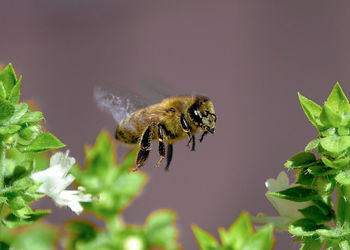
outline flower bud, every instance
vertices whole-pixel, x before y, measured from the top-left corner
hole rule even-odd
[[[19,132],[20,137],[25,140],[32,140],[39,134],[40,130],[40,125],[34,124],[36,125],[31,125],[23,129]]]
[[[10,135],[6,136],[6,138],[4,139],[4,143],[7,145],[11,145],[15,143],[16,139],[14,135]]]

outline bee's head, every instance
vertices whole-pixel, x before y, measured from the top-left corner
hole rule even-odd
[[[197,96],[196,95],[194,104],[189,108],[189,113],[190,117],[197,126],[201,127],[204,131],[209,131],[207,132],[213,133],[215,132],[215,128],[216,116],[213,104],[208,97],[202,96]]]

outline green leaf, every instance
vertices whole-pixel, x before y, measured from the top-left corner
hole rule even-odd
[[[84,220],[78,220],[80,219],[76,220],[70,221],[65,226],[68,232],[74,237],[74,241],[70,244],[72,249],[73,248],[76,242],[79,241],[88,241],[92,240],[97,236],[97,232],[93,224],[88,221]]]
[[[288,231],[292,234],[296,236],[305,237],[312,236],[318,233],[315,231],[323,227],[321,226],[316,224],[313,220],[307,219],[301,219],[299,220],[298,220],[289,226]]]
[[[21,162],[20,165],[15,166],[11,172],[11,170],[7,168],[8,172],[4,172],[6,173],[5,178],[5,182],[6,186],[11,186],[14,188],[20,188],[22,187],[24,189],[29,187],[33,185],[34,181],[31,179],[29,179],[29,182],[23,184],[23,181],[21,179],[26,176],[30,174],[32,170],[32,165],[30,161],[26,161],[28,162]],[[18,186],[19,183],[22,183],[21,185],[25,185],[23,186]]]
[[[319,195],[318,192],[312,189],[300,186],[296,186],[277,192],[268,192],[268,195],[274,196],[280,198],[288,200],[290,200],[298,202],[302,202],[311,200],[315,198]]]
[[[0,123],[1,121],[5,121],[7,120],[13,115],[15,110],[14,105],[13,105],[9,102],[5,100],[1,99],[0,100]]]
[[[344,136],[349,135],[350,131],[349,128],[341,127],[340,126],[337,130],[338,135],[340,136]]]
[[[20,77],[17,81],[15,85],[12,89],[10,93],[9,92],[8,101],[11,102],[13,104],[17,104],[19,102],[20,96],[20,91],[22,79],[22,76],[20,76]]]
[[[314,180],[312,186],[313,189],[318,191],[319,194],[328,195],[332,193],[335,187],[336,183],[333,177],[334,176],[317,176]]]
[[[17,80],[15,72],[13,67],[12,64],[8,64],[0,73],[0,83],[1,81],[3,85],[7,94],[7,96],[9,96],[13,87],[16,85]]]
[[[346,171],[341,171],[340,173],[336,175],[335,179],[339,184],[344,185],[350,185],[350,170],[344,170]]]
[[[177,242],[176,240],[178,235],[176,227],[175,228],[176,214],[169,210],[160,210],[154,212],[150,215],[148,217],[146,221],[145,226],[146,237],[148,242],[150,246],[158,247],[162,247],[165,249],[173,249],[177,247]]]
[[[0,99],[1,99],[5,100],[7,95],[6,90],[4,86],[4,84],[1,80],[0,83]]]
[[[343,250],[345,249],[341,249],[340,246],[340,240],[336,239],[333,240],[329,239],[328,238],[326,245],[324,249],[327,250]]]
[[[320,116],[320,120],[326,127],[331,128],[337,128],[341,126],[342,125],[343,115],[340,113],[333,110],[327,103],[327,102],[325,103]]]
[[[57,149],[60,148],[65,147],[65,145],[53,135],[49,133],[43,133],[39,135],[38,135],[29,146],[24,147],[22,150],[22,152],[39,152]]]
[[[27,215],[27,218],[20,218],[11,213],[12,214],[7,215],[3,222],[8,228],[14,228],[20,226],[29,225],[41,219],[47,215],[52,211],[49,210],[34,210],[36,211],[32,211],[32,213]]]
[[[316,166],[312,166],[307,169],[307,171],[311,174],[315,176],[325,176],[337,174],[339,171],[339,170],[326,167],[327,166],[322,166],[318,165]]]
[[[347,98],[343,92],[341,88],[339,83],[337,82],[334,87],[326,102],[325,101],[325,105],[329,106],[329,107],[333,112],[338,113],[342,115],[347,113],[349,110],[349,103]]]
[[[331,168],[338,169],[342,169],[348,167],[350,163],[350,157],[342,158],[334,160],[331,160],[329,159],[325,156],[324,155],[321,159],[323,163],[327,166]]]
[[[293,156],[284,164],[285,166],[286,167],[290,169],[296,169],[303,168],[311,164],[311,163],[315,163],[316,159],[315,155],[313,153],[307,152],[303,152],[296,154]]]
[[[337,229],[331,228],[327,228],[329,229],[318,229],[317,232],[319,235],[327,239],[342,239],[350,236],[350,232],[348,232],[341,228],[335,228]]]
[[[329,128],[325,130],[324,130],[321,132],[320,133],[322,137],[326,137],[334,135],[336,135],[337,129],[333,127],[331,127]]]
[[[0,204],[1,204],[7,201],[7,197],[0,196]]]
[[[323,244],[323,240],[318,237],[304,237],[302,241],[301,247],[300,250],[310,250],[321,249],[321,248]]]
[[[18,217],[24,219],[28,219],[30,214],[34,213],[33,212],[25,200],[20,196],[16,196],[8,201],[8,205],[13,214]]]
[[[15,188],[24,190],[35,185],[35,181],[29,177],[25,177],[25,175],[28,175],[27,169],[18,167],[16,167],[14,174],[14,181],[12,185]],[[17,169],[21,169],[18,171],[23,171],[21,172],[16,173],[16,172]]]
[[[9,124],[17,124],[20,118],[26,113],[28,109],[28,105],[25,103],[22,103],[14,105],[15,108],[14,113],[10,119],[8,121]]]
[[[42,153],[38,154],[35,154],[34,160],[33,163],[33,170],[34,172],[41,171],[48,168],[49,166],[49,160],[50,160],[48,155],[46,154],[48,153]]]
[[[4,242],[0,242],[0,249],[3,250],[9,250],[10,248],[10,246]]]
[[[30,123],[30,122],[35,123],[36,123],[42,120],[44,117],[41,112],[37,111],[32,111],[34,112],[29,112],[22,116],[20,120],[19,119],[19,124]]]
[[[93,147],[87,147],[85,151],[86,155],[86,165],[84,170],[77,167],[72,168],[71,173],[76,179],[77,184],[86,188],[86,192],[100,197],[92,202],[83,204],[84,210],[91,211],[104,218],[109,218],[114,217],[116,213],[120,213],[125,208],[129,205],[133,198],[139,194],[147,180],[147,176],[140,171],[133,173],[129,173],[130,167],[135,163],[136,151],[132,150],[125,158],[120,166],[116,166],[115,143],[106,131],[102,131],[99,135]]]
[[[272,224],[268,224],[263,227],[251,237],[250,238],[244,245],[242,249],[245,250],[255,249],[268,250],[272,249],[274,243],[273,234],[273,228]]]
[[[331,196],[322,196],[318,198],[313,200],[313,202],[320,210],[323,214],[323,215],[327,216],[331,216],[333,219],[335,215],[334,209],[333,211],[333,206],[332,199],[329,197]]]
[[[330,214],[324,215],[323,211],[321,211],[319,207],[315,206],[310,206],[308,207],[303,209],[299,209],[299,210],[303,215],[305,218],[310,219],[314,221],[318,224],[328,222],[334,218],[333,214]]]
[[[320,140],[320,144],[322,147],[330,156],[335,157],[339,156],[339,155],[350,148],[350,136],[341,136],[333,135],[335,136],[331,136],[323,138]]]
[[[21,129],[21,126],[17,125],[10,125],[8,126],[0,126],[0,135],[5,135],[12,134],[16,132]]]
[[[105,175],[106,170],[110,168],[110,166],[114,166],[116,161],[115,152],[114,154],[115,147],[114,142],[111,141],[108,132],[104,131],[101,131],[97,138],[95,143],[93,147],[86,147],[85,150],[86,160],[87,164],[87,168],[95,174],[101,177]]]
[[[220,246],[219,245],[216,239],[211,235],[207,232],[195,225],[192,225],[192,230],[195,237],[197,243],[200,249],[206,249],[210,250],[212,249],[216,249]]]
[[[54,227],[36,223],[35,225],[26,227],[24,230],[14,232],[12,229],[9,234],[9,238],[11,249],[16,250],[53,250],[57,248],[57,243],[60,236],[59,232]],[[4,236],[0,233],[0,238]]]
[[[342,240],[344,241],[340,242],[340,248],[343,250],[350,250],[350,245],[348,240]]]
[[[299,169],[301,170],[296,170],[296,180],[297,178],[296,184],[300,184],[309,186],[313,183],[314,177],[315,179],[314,175],[310,174],[307,169]]]
[[[234,249],[242,249],[242,248],[248,240],[253,234],[254,232],[251,223],[250,216],[247,212],[242,212],[240,216],[238,218],[230,227],[227,231],[223,228],[219,228],[219,233],[223,246],[229,246],[233,248]]]
[[[312,124],[320,131],[322,128],[321,123],[320,125],[319,119],[322,109],[319,105],[310,100],[298,93],[298,96],[302,107],[304,111],[304,112]]]
[[[320,137],[317,137],[315,138],[309,142],[305,148],[305,151],[310,151],[318,147],[320,141]]]
[[[135,159],[139,149],[135,148],[129,152],[124,158],[122,162],[119,167],[120,167],[120,173],[123,173],[128,172],[135,163]]]

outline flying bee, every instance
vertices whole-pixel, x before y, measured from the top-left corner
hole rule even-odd
[[[165,169],[168,170],[172,159],[174,143],[187,137],[189,140],[187,145],[191,146],[191,150],[195,151],[195,134],[198,132],[203,132],[199,140],[201,143],[204,137],[209,133],[213,134],[215,131],[216,116],[213,104],[209,98],[204,96],[177,96],[167,98],[159,103],[143,108],[129,114],[123,119],[118,123],[115,133],[115,138],[124,143],[131,145],[139,145],[139,150],[136,162],[136,166],[132,171],[136,171],[145,164],[151,149],[152,141],[159,140],[158,150],[161,157],[156,165],[158,168],[165,157],[167,162]],[[121,99],[117,97],[113,97],[116,103],[121,103]],[[129,110],[130,108],[123,108],[119,107],[120,110]],[[126,104],[132,105],[127,100]],[[102,99],[95,96],[97,100]],[[167,144],[167,150],[164,149]]]

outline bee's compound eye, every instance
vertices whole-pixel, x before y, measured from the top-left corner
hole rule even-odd
[[[195,109],[194,112],[195,115],[199,117],[201,117],[201,114],[199,110],[197,109]]]
[[[202,115],[199,109],[195,107],[189,109],[189,113],[191,118],[195,123],[199,125],[200,124],[202,123]]]

